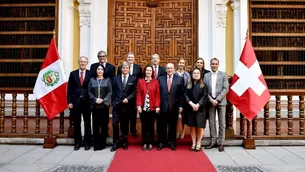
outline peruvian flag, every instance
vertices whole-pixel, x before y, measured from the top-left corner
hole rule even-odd
[[[36,98],[39,102],[44,110],[49,120],[53,119],[56,115],[68,108],[67,99],[67,84],[66,77],[64,71],[55,42],[54,36],[49,47],[44,61],[37,78],[33,92]]]
[[[261,111],[270,98],[270,93],[261,70],[249,38],[247,38],[239,61],[236,68],[235,73],[232,79],[227,97],[230,102],[250,121]]]

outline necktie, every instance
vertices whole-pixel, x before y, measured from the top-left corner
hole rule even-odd
[[[84,81],[83,75],[83,71],[81,71],[80,74],[80,84],[83,85],[83,79]]]
[[[157,69],[156,65],[155,67],[154,65],[154,78],[157,78],[158,74],[157,71],[158,73]]]
[[[125,89],[126,85],[126,76],[124,74],[123,79],[123,89]]]
[[[168,76],[168,92],[170,92],[172,81],[171,80],[171,76]]]

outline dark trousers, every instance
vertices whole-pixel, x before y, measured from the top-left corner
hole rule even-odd
[[[127,105],[123,106],[125,107],[120,106],[116,107],[113,108],[112,118],[113,130],[113,143],[114,145],[118,145],[120,142],[120,129],[123,143],[128,143],[127,137],[128,135],[128,130],[129,116],[128,114],[130,113]]]
[[[91,127],[91,114],[88,105],[87,101],[81,100],[79,104],[74,106],[71,110],[71,114],[73,119],[74,125],[74,137],[75,145],[80,145],[82,144],[81,127],[81,118],[83,115],[84,125],[84,129],[85,133],[84,138],[84,144],[87,145],[91,146],[92,142]]]
[[[175,146],[176,142],[176,129],[178,117],[178,112],[173,112],[170,111],[166,112],[161,112],[161,113],[157,115],[157,119],[158,137],[158,143],[165,144],[167,141],[168,145],[174,144]]]
[[[153,144],[154,138],[154,128],[155,118],[156,112],[154,111],[146,112],[148,111],[143,111],[140,115],[141,124],[142,134],[142,140],[143,144]]]
[[[93,139],[94,147],[97,148],[105,148],[106,146],[106,139],[107,135],[106,134],[108,130],[109,114],[109,108],[107,107],[103,108],[94,108],[92,109],[93,127]]]
[[[137,117],[137,113],[136,108],[132,108],[134,109],[130,109],[129,120],[130,120],[129,123],[129,130],[131,133],[135,133],[137,132],[136,127]]]

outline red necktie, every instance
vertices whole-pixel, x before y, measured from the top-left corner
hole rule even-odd
[[[168,92],[170,92],[172,81],[171,80],[171,76],[168,76]]]
[[[83,71],[81,71],[80,74],[80,84],[83,85],[83,79],[84,81],[83,75]]]
[[[154,78],[156,79],[158,74],[157,71],[158,73],[157,69],[156,65],[155,67],[154,65]]]

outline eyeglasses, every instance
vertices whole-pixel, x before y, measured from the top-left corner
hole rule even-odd
[[[97,56],[100,57],[107,57],[104,55],[100,55],[102,56]]]

